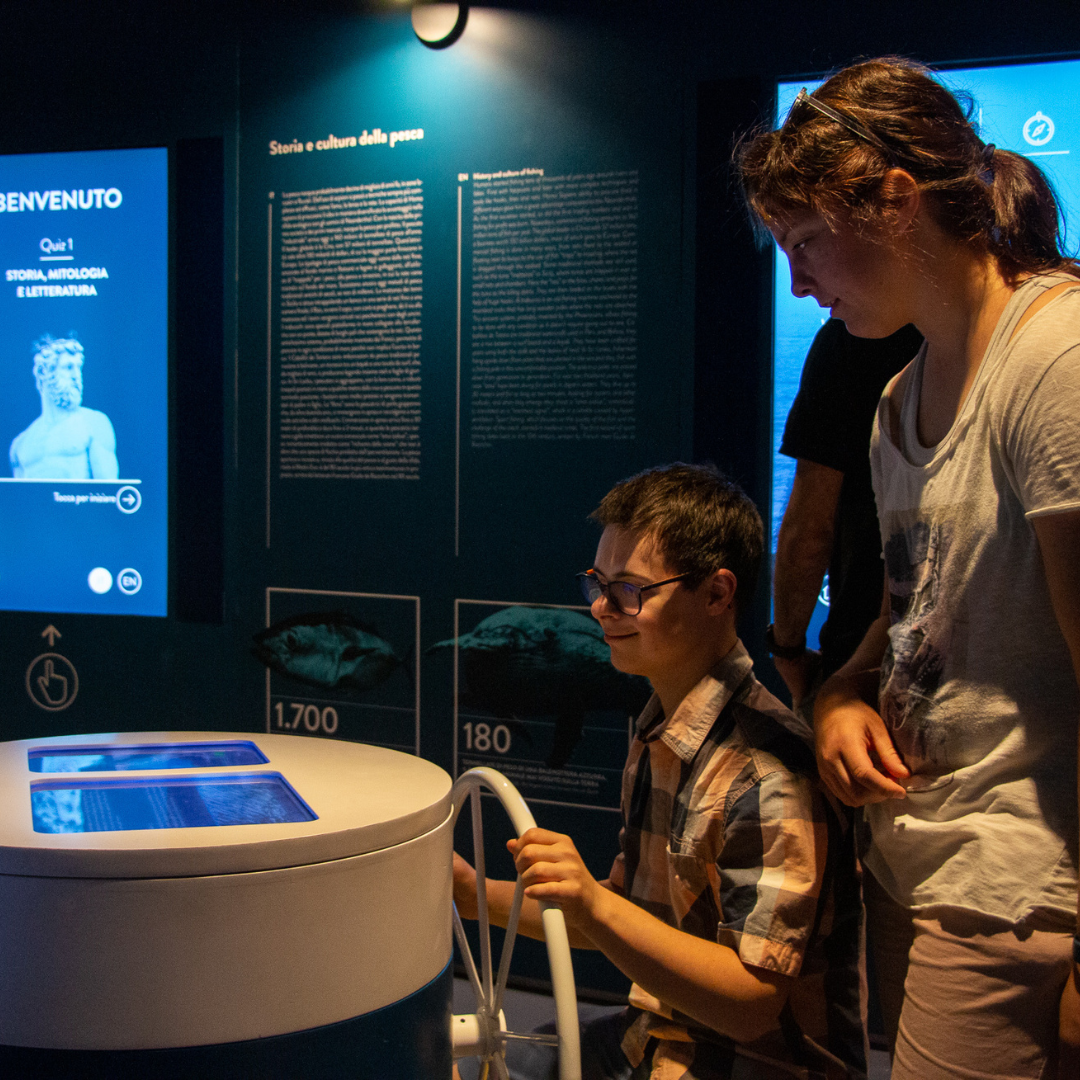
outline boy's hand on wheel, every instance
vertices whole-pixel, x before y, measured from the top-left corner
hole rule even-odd
[[[526,894],[529,898],[554,904],[562,910],[569,925],[582,929],[594,919],[597,906],[607,896],[607,891],[590,873],[569,836],[534,827],[525,832],[520,839],[508,841],[507,846],[524,881]]]

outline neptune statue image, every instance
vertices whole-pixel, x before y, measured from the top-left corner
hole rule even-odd
[[[34,343],[33,373],[41,401],[41,415],[12,441],[9,454],[14,477],[29,479],[117,479],[119,475],[115,432],[107,414],[82,406],[84,349],[76,337],[54,338],[47,334]]]

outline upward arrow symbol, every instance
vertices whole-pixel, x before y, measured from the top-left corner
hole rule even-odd
[[[48,643],[50,647],[53,647],[56,639],[62,636],[60,632],[51,624],[42,631],[41,636],[48,639]]]

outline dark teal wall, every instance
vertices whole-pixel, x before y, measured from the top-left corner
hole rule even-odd
[[[339,3],[135,2],[88,5],[69,0],[0,1],[0,154],[161,145],[172,150],[173,322],[172,615],[164,620],[0,612],[0,738],[143,729],[261,730],[267,719],[267,670],[251,655],[252,635],[266,625],[267,587],[420,597],[420,651],[452,636],[455,599],[574,605],[573,573],[589,565],[596,534],[583,518],[613,481],[641,467],[680,457],[710,458],[737,476],[764,509],[768,504],[768,255],[754,249],[725,168],[733,133],[769,108],[768,85],[778,76],[821,71],[860,55],[900,52],[938,63],[1080,51],[1080,14],[1068,0],[1028,5],[1020,16],[1004,4],[810,5],[783,0],[750,4],[588,2],[479,5],[462,42],[439,54],[419,46],[400,8]],[[637,436],[628,442],[512,445],[463,454],[460,554],[454,555],[454,385],[457,173],[539,166],[548,174],[638,171]],[[419,481],[296,482],[271,479],[270,545],[266,544],[267,232],[269,193],[418,177],[424,188],[422,467]],[[425,139],[381,156],[350,151],[271,158],[268,142],[396,123],[425,127]],[[453,674],[448,653],[420,662],[421,752],[452,766]],[[23,680],[50,624],[63,634],[56,646],[80,672],[79,697],[63,712],[46,713],[30,702]],[[550,807],[540,815],[551,826],[581,833],[599,873],[611,855],[611,813]],[[394,642],[405,663],[385,684],[386,702],[414,701],[415,644]],[[343,600],[404,636],[402,611]],[[745,631],[756,653],[768,583]],[[600,968],[586,968],[585,982],[604,983]],[[300,702],[319,698],[294,684]]]
[[[221,140],[224,164],[224,272],[222,276],[224,378],[204,391],[222,403],[226,592],[223,626],[151,620],[64,618],[58,628],[86,675],[75,711],[47,718],[28,704],[21,680],[48,619],[18,614],[0,615],[0,728],[6,736],[132,726],[246,727],[261,720],[258,703],[251,703],[247,637],[260,556],[245,533],[259,513],[260,489],[242,478],[246,453],[258,457],[257,434],[239,422],[235,396],[237,223],[245,221],[237,196],[250,173],[245,126],[258,130],[262,116],[301,111],[338,82],[360,77],[360,59],[394,36],[395,16],[342,14],[354,4],[247,3],[188,0],[166,5],[131,0],[96,6],[53,0],[31,5],[5,0],[0,5],[0,98],[5,104],[0,153],[176,144],[207,137]],[[499,52],[500,78],[515,88],[497,123],[473,134],[507,148],[526,136],[506,118],[540,100],[531,121],[539,138],[556,129],[550,168],[573,165],[574,147],[561,122],[566,115],[613,161],[635,144],[658,166],[642,200],[678,204],[681,222],[654,240],[679,277],[666,283],[667,326],[675,327],[671,366],[683,410],[691,408],[695,270],[710,275],[698,291],[708,304],[697,315],[711,326],[731,323],[740,306],[726,302],[746,280],[746,243],[725,266],[700,268],[693,250],[698,123],[717,141],[695,110],[700,85],[726,79],[768,80],[777,75],[821,70],[860,54],[901,51],[935,62],[1060,53],[1080,48],[1080,14],[1067,0],[1030,5],[1019,22],[1005,4],[831,4],[826,11],[785,0],[752,4],[632,3],[513,3],[523,34]],[[721,431],[699,397],[695,432],[672,431],[672,443],[642,444],[641,463],[677,446],[705,453],[730,467],[763,503],[762,472],[745,448],[762,446],[758,406],[731,408]],[[611,477],[599,477],[574,498],[576,514]],[[453,49],[437,59],[413,47],[413,62],[453,66]],[[423,98],[424,90],[389,81],[379,92]],[[588,549],[586,532],[574,540],[569,565],[577,565]],[[490,118],[500,114],[495,102],[477,104]],[[740,368],[761,364],[740,349]],[[426,104],[427,109],[450,108],[450,98]],[[736,398],[754,387],[743,375]],[[248,360],[241,353],[241,386]]]

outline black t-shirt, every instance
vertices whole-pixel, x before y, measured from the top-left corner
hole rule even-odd
[[[805,362],[797,395],[787,418],[780,453],[831,467],[844,473],[829,571],[830,611],[820,636],[826,675],[836,669],[851,655],[880,609],[883,577],[880,537],[869,464],[869,443],[877,404],[887,381],[913,359],[923,341],[920,333],[910,324],[883,340],[852,337],[841,320],[831,319],[818,331]]]

